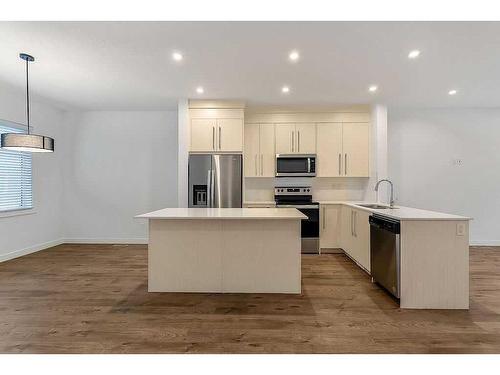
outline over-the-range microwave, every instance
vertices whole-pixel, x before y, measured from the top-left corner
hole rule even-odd
[[[276,154],[276,177],[312,177],[316,176],[316,154]]]

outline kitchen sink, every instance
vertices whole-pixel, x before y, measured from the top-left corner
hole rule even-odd
[[[359,206],[372,209],[395,209],[397,208],[393,207],[392,208],[388,206],[376,204],[356,204]]]

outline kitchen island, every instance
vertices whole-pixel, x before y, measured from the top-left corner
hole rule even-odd
[[[295,209],[259,208],[167,208],[135,217],[149,219],[148,266],[148,292],[195,292],[228,293],[301,293],[301,244],[300,221],[307,217]]]

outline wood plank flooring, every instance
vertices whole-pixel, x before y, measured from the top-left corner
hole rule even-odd
[[[176,294],[147,292],[147,249],[141,245],[61,245],[50,249],[0,264],[0,352],[5,353],[352,353],[500,353],[500,248],[471,248],[471,311],[417,310],[401,310],[391,297],[370,282],[370,278],[342,254],[303,255],[303,295],[225,294]]]

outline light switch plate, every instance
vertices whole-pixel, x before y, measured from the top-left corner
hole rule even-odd
[[[457,236],[464,236],[465,234],[465,224],[463,223],[458,223],[456,228]]]

